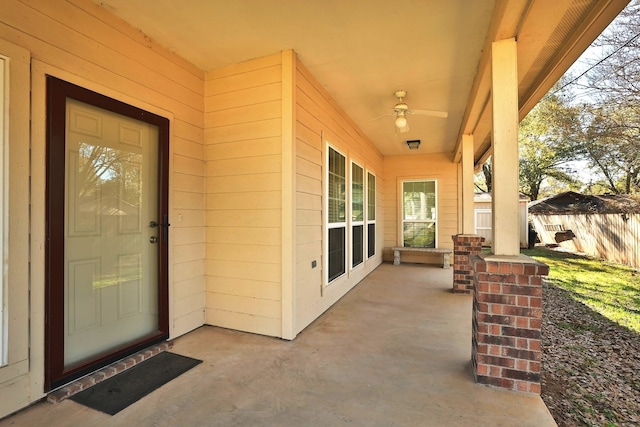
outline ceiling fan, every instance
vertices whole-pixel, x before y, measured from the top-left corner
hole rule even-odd
[[[442,111],[426,110],[414,109],[410,110],[407,104],[402,100],[408,93],[404,90],[398,90],[393,94],[399,99],[392,109],[396,117],[395,120],[395,124],[396,128],[399,133],[405,133],[409,131],[407,116],[409,114],[430,116],[444,118],[448,117],[448,113]]]

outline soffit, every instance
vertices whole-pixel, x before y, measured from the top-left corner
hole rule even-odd
[[[399,2],[383,0],[240,0],[231,2],[218,0],[192,0],[180,2],[173,0],[93,0],[155,40],[205,71],[290,49],[294,50],[304,65],[384,155],[452,152],[475,74],[494,5],[494,0],[452,0],[440,1],[406,0]],[[447,119],[413,115],[409,117],[410,133],[396,135],[393,116],[386,116],[397,101],[393,94],[397,89],[405,89],[408,94],[405,100],[410,108],[445,111],[450,115]],[[406,139],[422,139],[422,145],[417,152],[409,152],[405,143]]]
[[[384,155],[415,154],[446,152],[459,159],[459,140],[462,133],[475,133],[476,161],[482,160],[490,150],[490,99],[488,51],[491,41],[517,37],[520,84],[520,112],[523,117],[625,5],[627,0],[453,0],[434,1],[408,0],[397,2],[382,0],[238,0],[233,2],[218,0],[191,0],[183,2],[172,0],[93,0],[155,40],[205,71],[290,49],[295,50],[304,65]],[[448,119],[422,116],[409,116],[410,133],[396,134],[392,116],[386,116],[396,101],[392,93],[399,89],[407,90],[406,102],[410,108],[447,111]],[[409,152],[405,143],[406,139],[421,139],[420,150]]]

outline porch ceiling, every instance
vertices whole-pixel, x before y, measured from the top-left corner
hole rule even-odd
[[[476,160],[482,160],[489,148],[490,113],[487,108],[490,92],[488,84],[488,42],[511,37],[518,37],[521,117],[526,113],[624,6],[628,0],[444,0],[440,1],[338,0],[241,0],[232,2],[219,0],[192,0],[185,2],[170,0],[93,0],[160,43],[206,71],[287,49],[294,49],[303,63],[379,150],[384,155],[415,154],[447,152],[457,159],[460,153],[458,143],[461,133],[476,134]],[[413,109],[447,111],[448,118],[409,115],[410,132],[396,135],[392,116],[379,117],[390,112],[396,101],[392,93],[400,88],[407,91],[406,103]],[[409,152],[405,143],[406,139],[422,139],[420,150]]]

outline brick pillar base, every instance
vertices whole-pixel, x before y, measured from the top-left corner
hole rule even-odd
[[[474,256],[480,254],[482,247],[482,243],[485,239],[479,235],[462,234],[452,236],[454,244],[454,268],[453,293],[470,293],[473,289],[474,273],[474,269],[472,261]]]
[[[500,260],[496,256],[482,258],[478,256],[473,258],[475,274],[475,287],[473,309],[472,363],[476,382],[517,391],[541,394],[541,329],[542,307],[542,278],[548,275],[549,269],[546,265],[524,256],[515,260]]]

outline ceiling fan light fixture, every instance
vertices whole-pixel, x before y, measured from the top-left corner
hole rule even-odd
[[[407,125],[407,120],[404,114],[398,114],[395,120],[395,124],[397,128],[401,129],[406,127]]]

